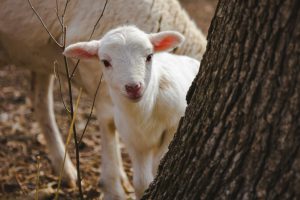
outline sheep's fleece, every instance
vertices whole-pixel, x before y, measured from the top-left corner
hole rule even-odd
[[[62,51],[51,39],[30,7],[27,0],[18,1],[1,0],[0,7],[0,65],[13,63],[18,66],[27,68],[36,72],[35,82],[34,107],[35,113],[45,137],[49,151],[49,157],[54,164],[54,168],[58,172],[63,159],[64,147],[55,119],[53,107],[53,63],[57,59],[59,73],[64,74]],[[129,24],[134,24],[146,32],[157,32],[165,30],[176,30],[184,35],[186,39],[185,43],[177,49],[176,53],[188,55],[201,61],[206,45],[206,40],[204,36],[180,5],[177,0],[109,0],[103,17],[92,38],[99,39],[109,30],[120,25]],[[106,199],[122,199],[124,192],[123,188],[130,189],[130,184],[122,166],[118,139],[112,119],[103,114],[113,106],[105,81],[100,86],[101,94],[96,97],[95,109],[101,132],[102,157],[103,161],[101,167],[101,180]],[[92,31],[93,27],[103,8],[105,0],[71,0],[66,11],[65,21],[67,28],[67,45],[80,41],[84,41],[88,39]],[[97,61],[81,61],[74,80],[75,84],[82,87],[93,98],[101,73]],[[57,19],[55,11],[56,5],[54,0],[31,0],[34,6],[55,38],[59,40],[62,34],[60,25]],[[76,179],[76,171],[69,157],[67,157],[64,169],[64,179],[74,186]],[[59,13],[63,12],[65,1],[58,0]],[[70,61],[70,66],[76,62],[75,60]]]

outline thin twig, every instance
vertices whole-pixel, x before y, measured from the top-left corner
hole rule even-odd
[[[40,16],[32,5],[31,0],[27,0],[30,6],[47,32],[49,35],[58,46],[64,50],[65,50],[66,44],[66,28],[65,24],[64,19],[68,5],[70,1],[71,0],[66,0],[65,6],[61,17],[59,17],[59,14],[58,1],[56,0],[56,13],[57,19],[58,19],[62,29],[62,44],[59,43],[54,37],[49,30]],[[64,62],[66,74],[67,75],[68,87],[69,98],[70,110],[69,108],[68,110],[63,100],[63,102],[66,110],[69,111],[70,116],[72,120],[73,121],[75,113],[74,114],[73,104],[72,91],[72,87],[71,80],[79,64],[80,60],[78,60],[70,76],[67,59],[64,55]],[[76,153],[76,158],[77,180],[77,184],[79,191],[80,199],[83,200],[83,196],[81,183],[80,168],[80,164],[79,159],[80,159],[78,142],[77,141],[77,136],[76,127],[74,122],[72,123],[71,121],[70,127],[73,131],[74,140]],[[98,24],[103,16],[108,0],[106,0],[105,4],[101,13],[94,26],[91,34],[89,40],[91,39],[93,35]],[[93,102],[90,115],[88,120],[84,131],[81,137],[81,140],[85,132],[88,123],[89,123],[92,113],[97,93],[101,83],[102,76],[101,74],[101,78],[97,87],[96,93]],[[60,79],[58,74],[57,72],[57,76],[59,80],[60,88],[60,92],[61,90],[61,86]]]
[[[96,91],[93,98],[93,101],[90,113],[85,126],[83,131],[79,140],[79,145],[81,144],[83,137],[86,131],[88,125],[91,119],[95,102],[98,92],[99,89],[102,81],[103,73],[102,73],[98,84],[97,87]],[[90,36],[89,38],[89,42],[90,41],[94,33],[97,26],[104,14],[104,12],[106,8],[108,1],[109,0],[106,0],[106,1],[103,8],[101,13],[94,26]],[[72,73],[72,77],[80,61],[79,59]]]
[[[79,196],[81,200],[83,200],[83,194],[81,182],[80,162],[80,155],[79,148],[77,140],[77,134],[75,122],[72,126],[73,130],[74,141],[75,147],[76,162],[77,178],[77,185],[79,192]],[[74,116],[73,104],[72,89],[71,79],[70,77],[68,64],[66,56],[63,56],[65,68],[67,79],[69,91],[69,96],[70,114],[72,120]],[[66,44],[66,35],[67,29],[64,23],[64,18],[67,8],[69,1],[70,0],[67,0],[65,6],[61,19],[62,23],[63,41],[62,49],[65,50]]]
[[[75,65],[75,66],[72,71],[70,79],[71,77],[72,79],[78,66],[80,62],[80,59],[78,59],[76,64]]]
[[[40,168],[40,156],[37,156],[37,170],[36,183],[36,187],[35,200],[38,200],[39,198],[38,193],[39,195],[39,182]]]
[[[103,75],[103,73],[102,73],[98,84],[97,87],[96,91],[94,95],[93,101],[90,113],[88,119],[86,123],[83,131],[79,140],[79,145],[81,144],[83,137],[86,131],[88,125],[90,121],[92,115],[95,102],[98,92],[98,91],[100,87]]]
[[[63,25],[60,18],[58,14],[58,11],[56,11],[56,15],[58,20],[60,24],[62,29],[63,29]]]
[[[58,6],[58,0],[56,0],[56,6],[57,16],[59,11]]]
[[[63,11],[62,18],[64,18],[68,5],[68,4],[70,1],[71,0],[66,0],[65,6]]]
[[[101,14],[97,20],[94,26],[91,34],[89,38],[89,42],[90,41],[93,35],[98,24],[103,16],[104,12],[106,8],[106,6],[108,2],[108,0],[106,0],[106,1],[102,10]]]
[[[74,142],[75,146],[76,160],[77,178],[77,184],[79,191],[80,199],[83,200],[83,196],[81,182],[80,164],[79,160],[80,160],[78,143],[77,140],[77,133],[75,124],[73,124]],[[70,78],[69,72],[67,59],[64,55],[64,61],[67,78],[68,85],[69,91],[69,95],[70,113],[72,119],[74,115],[73,105],[72,90],[71,78],[70,80],[69,76]],[[64,35],[64,39],[66,39],[66,28],[65,26]],[[64,45],[65,47],[65,42]]]
[[[54,72],[55,76],[58,80],[59,84],[59,88],[61,100],[65,109],[68,113],[70,113],[70,109],[68,109],[65,103],[63,96],[62,90],[62,86],[59,73],[57,73],[56,67],[58,64],[56,60],[54,63]]]
[[[62,27],[62,31],[64,36],[63,37],[63,49],[65,49],[66,43],[66,36],[65,38],[66,34],[66,29],[64,19],[65,15],[68,5],[68,4],[70,1],[71,0],[66,0],[65,6],[61,17]]]
[[[58,1],[56,0],[56,15],[59,22],[61,26],[61,27],[63,31],[63,24],[59,16],[59,12]]]
[[[80,159],[79,150],[77,139],[77,133],[75,124],[73,124],[73,131],[75,148],[76,160],[77,178],[77,184],[79,191],[80,199],[83,200],[83,195],[81,183],[80,163]],[[71,79],[69,73],[69,69],[67,60],[66,56],[63,56],[64,60],[66,74],[68,78],[67,79],[69,91],[69,97],[70,113],[72,119],[74,115],[73,105],[72,90],[72,88]],[[66,43],[66,27],[64,26],[63,36],[64,38],[63,48],[65,49]]]
[[[49,35],[56,44],[60,47],[62,47],[62,46],[55,38],[51,33],[40,16],[32,5],[31,1],[29,0],[27,0],[31,8],[34,12],[35,14],[38,18],[41,23]]]
[[[82,92],[82,88],[80,88],[79,96],[78,97],[76,102],[74,114],[68,131],[67,139],[65,145],[65,150],[64,155],[63,162],[61,166],[57,189],[55,196],[55,200],[57,200],[58,199],[59,191],[61,185],[61,181],[63,176],[65,160],[66,159],[67,151],[71,138],[73,132],[73,128],[75,121],[77,113],[80,100]]]
[[[63,40],[62,44],[56,41],[56,40],[47,27],[40,16],[32,5],[31,1],[27,0],[31,8],[34,12],[49,35],[58,46],[64,50],[65,50],[66,44],[66,27],[64,23],[64,17],[70,0],[67,0],[65,6],[60,22],[62,27],[62,40]],[[80,169],[80,165],[79,158],[80,160],[79,149],[77,139],[76,127],[73,123],[72,127],[74,135],[74,140],[76,151],[76,159],[77,179],[77,183],[79,191],[80,199],[83,200],[83,196],[81,182]],[[67,78],[68,82],[69,94],[70,114],[72,120],[74,116],[73,103],[72,92],[72,88],[71,79],[69,74],[68,63],[66,58],[64,55],[64,61]],[[58,4],[57,0],[56,1],[56,4],[57,16],[59,20],[58,9]]]

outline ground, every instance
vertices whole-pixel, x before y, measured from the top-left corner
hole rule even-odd
[[[53,199],[54,189],[56,188],[58,179],[51,167],[47,151],[43,137],[33,114],[32,106],[30,97],[32,72],[10,65],[6,66],[0,66],[0,164],[0,199],[34,199],[36,185],[37,167],[38,162],[40,166],[39,175],[40,173],[39,184],[40,190],[39,195],[39,199]],[[100,154],[101,148],[99,130],[95,117],[93,116],[82,144],[80,147],[80,158],[84,195],[86,199],[101,199],[101,192],[97,184],[100,176],[100,172],[99,167],[101,163]],[[206,35],[216,4],[217,0],[181,0],[181,2]],[[68,126],[67,116],[59,96],[58,87],[56,82],[55,101],[55,110],[58,124],[65,139]],[[78,132],[81,133],[89,114],[91,104],[91,100],[84,95],[82,96],[77,123]],[[64,185],[60,194],[60,199],[76,199],[78,194],[76,188],[70,188]],[[122,146],[122,151],[125,169],[131,179],[132,171],[130,167],[130,161]],[[70,153],[74,162],[74,152]],[[133,194],[128,194],[129,198]],[[70,150],[74,149],[71,145]],[[36,159],[39,155],[39,160]]]

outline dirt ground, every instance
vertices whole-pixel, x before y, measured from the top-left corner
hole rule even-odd
[[[54,193],[58,179],[51,167],[50,162],[44,140],[33,113],[32,104],[30,97],[32,72],[12,66],[0,66],[0,199],[34,199],[36,185],[37,165],[37,156],[40,155],[40,164],[39,199],[53,199]],[[101,163],[100,156],[101,151],[99,130],[95,117],[93,116],[86,134],[80,147],[81,165],[84,195],[86,199],[100,199],[101,191],[97,185],[100,175],[99,167]],[[217,0],[181,0],[181,2],[206,35],[216,4]],[[55,99],[55,110],[58,123],[64,138],[66,138],[66,131],[68,127],[66,113],[59,97],[58,87],[56,84]],[[92,103],[84,94],[81,101],[77,123],[78,132],[81,133],[89,114],[90,107]],[[77,189],[68,187],[63,185],[60,195],[60,199],[77,199]],[[124,161],[124,165],[129,176],[131,179],[132,173],[129,159],[123,147],[122,152]],[[74,158],[74,152],[71,152],[71,157]],[[128,194],[130,198],[133,194]],[[70,147],[71,151],[75,148]]]

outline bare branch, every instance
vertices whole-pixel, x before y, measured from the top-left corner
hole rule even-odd
[[[76,158],[77,182],[77,187],[78,185],[80,199],[83,200],[83,195],[81,183],[80,168],[79,144],[82,140],[84,134],[90,121],[92,114],[95,102],[96,97],[98,93],[102,79],[102,73],[97,87],[93,101],[93,102],[89,117],[86,124],[82,134],[79,142],[77,140],[76,126],[74,122],[75,117],[78,104],[75,109],[75,114],[74,111],[73,104],[72,89],[72,85],[71,80],[81,60],[78,60],[70,76],[67,58],[64,55],[63,57],[68,84],[69,104],[70,105],[69,110],[64,101],[62,93],[61,81],[58,73],[56,73],[56,68],[57,62],[54,63],[54,71],[59,81],[60,93],[63,104],[68,113],[70,114],[72,121],[70,124],[71,129],[72,127],[73,133],[75,146]],[[58,46],[64,50],[66,46],[66,35],[67,29],[65,25],[64,19],[70,0],[66,0],[64,8],[60,18],[59,13],[58,0],[56,0],[56,15],[59,22],[61,26],[62,36],[62,44],[58,42],[49,30],[43,20],[33,6],[30,0],[27,0],[31,8],[49,35],[52,39]],[[101,14],[97,20],[92,30],[89,40],[91,40],[92,37],[100,21],[103,16],[108,0],[106,0],[103,8]]]
[[[63,176],[64,168],[67,152],[68,147],[70,142],[73,131],[73,127],[75,123],[76,117],[76,116],[78,109],[79,104],[82,92],[82,88],[80,88],[80,91],[76,102],[74,115],[73,115],[68,132],[67,138],[65,144],[65,150],[64,155],[63,162],[61,166],[59,177],[57,189],[55,196],[55,200],[57,200],[58,199],[59,191],[61,185],[61,181]]]
[[[38,200],[39,198],[39,186],[40,182],[39,184],[40,180],[40,157],[39,155],[36,157],[37,161],[37,168],[36,183],[36,187],[35,200]]]
[[[74,141],[75,147],[76,160],[77,180],[77,184],[79,192],[79,196],[81,200],[83,200],[83,194],[81,182],[80,162],[80,155],[79,148],[77,140],[77,136],[76,125],[75,123],[71,124],[71,126],[73,130]],[[66,74],[67,78],[68,86],[69,97],[70,113],[71,119],[75,118],[74,117],[73,100],[72,93],[72,86],[71,79],[69,73],[69,69],[67,60],[66,56],[63,56]],[[62,29],[62,38],[63,42],[62,46],[61,46],[63,50],[65,50],[66,44],[66,35],[67,29],[64,23],[64,18],[67,8],[69,1],[70,0],[67,0],[65,6],[61,19]]]
[[[94,26],[91,34],[89,38],[90,41],[92,37],[98,24],[103,16],[104,12],[106,8],[106,6],[108,2],[108,0],[106,0],[106,1],[102,10],[101,14],[97,20]]]
[[[77,178],[77,184],[79,191],[80,199],[84,200],[83,199],[83,195],[81,183],[80,162],[79,163],[80,158],[79,153],[79,149],[77,139],[77,133],[75,124],[73,124],[74,142],[75,146],[76,160]],[[69,95],[70,113],[72,119],[74,115],[73,105],[72,90],[71,78],[70,80],[69,76],[68,63],[66,58],[64,55],[64,60],[66,73],[68,78],[67,80],[68,80]]]
[[[60,47],[62,47],[62,46],[55,38],[51,33],[40,16],[32,5],[31,1],[29,0],[27,0],[31,8],[34,12],[35,14],[38,18],[41,23],[49,35],[56,44]]]
[[[65,111],[66,109],[69,114],[70,112],[70,111],[67,107],[64,100],[62,92],[62,87],[59,72],[58,74],[56,68],[58,64],[56,60],[54,63],[54,72],[55,76],[58,80],[59,84],[59,88],[61,100],[65,109]]]
[[[61,26],[61,27],[63,31],[63,24],[59,16],[59,12],[58,1],[56,0],[56,15],[59,22]]]
[[[82,141],[84,135],[86,131],[88,125],[92,116],[94,106],[95,102],[98,92],[99,89],[102,81],[103,73],[102,73],[98,84],[97,87],[96,91],[94,95],[93,101],[90,113],[87,121],[85,125],[84,129],[80,138],[78,142],[79,144],[80,145]]]
[[[68,4],[70,1],[71,0],[66,0],[65,6],[64,9],[62,16],[62,18],[64,18],[68,5]]]
[[[58,5],[58,1],[56,0],[56,8],[57,14],[59,12]]]
[[[73,77],[78,66],[80,62],[80,59],[78,59],[76,64],[75,65],[75,66],[71,74],[71,77],[69,78],[73,78]]]
[[[65,49],[66,45],[66,30],[67,32],[66,28],[67,29],[65,25],[63,23],[63,49]],[[64,57],[65,57],[65,56],[64,55]]]

